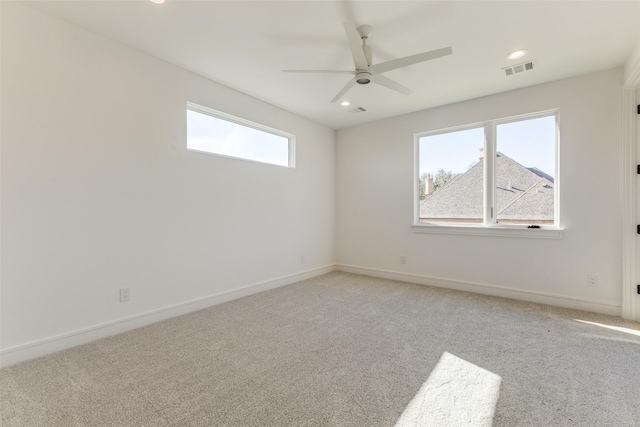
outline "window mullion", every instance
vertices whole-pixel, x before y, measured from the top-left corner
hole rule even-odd
[[[484,172],[483,177],[484,183],[483,187],[484,191],[484,217],[484,226],[493,226],[496,222],[495,218],[497,214],[495,210],[495,166],[496,150],[495,125],[493,122],[485,123],[484,129],[485,137],[483,162],[484,160]]]

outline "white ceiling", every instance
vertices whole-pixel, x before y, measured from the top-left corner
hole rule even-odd
[[[336,129],[433,107],[586,73],[623,66],[640,38],[640,1],[347,1],[200,1],[168,0],[162,5],[147,0],[113,1],[63,1],[25,2],[31,6],[270,103]],[[347,108],[329,102],[351,77],[347,75],[283,74],[282,69],[353,69],[353,64],[342,22],[374,26],[367,42],[372,48],[375,63],[449,46],[454,50],[452,55],[384,74],[415,91],[407,96],[376,85],[356,86],[345,96],[353,104]],[[529,55],[515,63],[536,59],[535,70],[507,77],[501,69],[513,63],[505,58],[506,54],[518,48],[528,49]],[[359,106],[366,108],[367,112],[354,114],[348,111]]]

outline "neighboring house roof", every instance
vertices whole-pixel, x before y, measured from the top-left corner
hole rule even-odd
[[[554,178],[536,168],[528,168],[501,153],[497,153],[497,157],[495,162],[497,186],[495,196],[498,220],[509,220],[554,221]],[[483,172],[484,162],[479,162],[464,173],[457,175],[431,195],[427,195],[420,205],[420,217],[431,219],[476,219],[481,220],[483,216]]]

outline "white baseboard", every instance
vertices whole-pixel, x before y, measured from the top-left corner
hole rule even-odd
[[[335,265],[327,265],[302,272],[270,280],[215,294],[189,301],[89,327],[5,349],[0,352],[0,368],[39,357],[120,333],[174,317],[236,299],[318,276],[335,271]]]
[[[229,301],[318,276],[335,271],[339,271],[412,283],[538,303],[617,316],[620,316],[621,310],[620,306],[559,295],[548,294],[479,283],[446,279],[350,265],[338,264],[325,266],[216,294],[105,323],[12,347],[0,351],[0,367],[8,366],[130,330]]]
[[[517,289],[507,287],[464,281],[455,280],[384,270],[340,264],[336,264],[337,270],[339,271],[406,282],[436,287],[463,291],[480,294],[500,297],[537,303],[617,316],[621,316],[621,306],[571,297]]]

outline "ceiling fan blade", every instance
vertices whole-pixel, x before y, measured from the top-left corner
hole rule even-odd
[[[404,94],[409,95],[413,93],[413,91],[406,87],[400,84],[393,80],[381,75],[372,75],[371,78],[372,82]]]
[[[288,73],[314,73],[335,74],[350,74],[352,75],[356,73],[354,71],[338,70],[282,70],[283,72]]]
[[[362,47],[362,41],[361,37],[354,24],[350,23],[344,23],[345,32],[348,40],[350,49],[352,54],[355,66],[357,70],[367,70],[369,67],[367,60]]]
[[[353,2],[349,0],[344,0],[337,2],[340,7],[340,13],[342,16],[344,22],[356,22],[357,20],[355,15],[354,6]]]
[[[349,90],[356,84],[356,79],[355,77],[349,81],[342,89],[330,102],[333,103],[337,101]]]
[[[444,48],[422,53],[401,58],[373,65],[370,68],[373,74],[378,74],[389,71],[426,61],[449,55],[453,53],[451,47]]]

